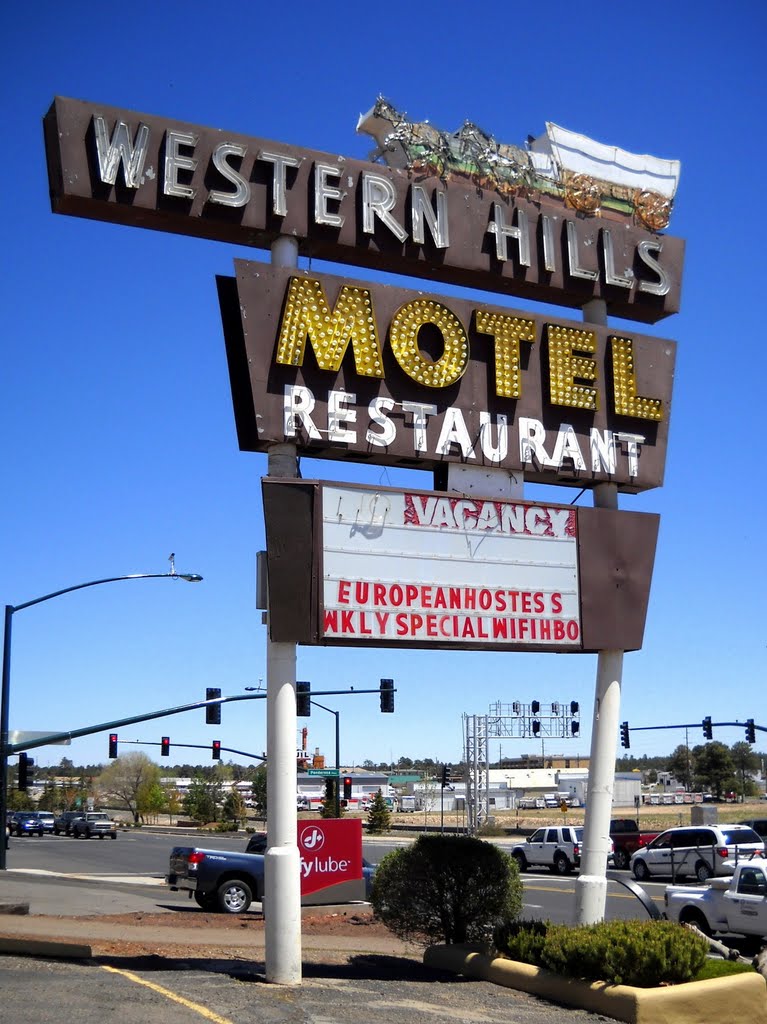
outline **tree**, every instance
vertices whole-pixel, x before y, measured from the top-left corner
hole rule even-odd
[[[682,782],[685,788],[689,792],[692,788],[693,760],[690,749],[686,745],[682,744],[675,748],[667,762],[667,770],[677,779]]]
[[[247,812],[243,798],[238,790],[232,789],[225,798],[222,811],[222,818],[227,821],[241,822],[247,817]]]
[[[759,758],[746,741],[738,741],[730,749],[734,770],[737,775],[739,782],[738,790],[742,796],[752,795],[757,788],[750,777],[750,773],[758,771],[760,764]]]
[[[391,814],[388,806],[382,794],[382,790],[379,788],[372,801],[369,809],[367,818],[368,832],[371,834],[380,834],[388,832],[391,826]]]
[[[159,783],[160,769],[145,753],[137,752],[119,757],[102,771],[98,781],[98,788],[102,798],[113,800],[127,809],[132,815],[135,823],[139,823],[139,794],[154,783]]]
[[[703,788],[710,790],[717,799],[721,799],[723,793],[729,790],[735,785],[734,768],[733,760],[729,748],[719,741],[711,741],[703,745],[697,746],[692,750],[695,766],[695,773]]]
[[[487,940],[495,927],[518,916],[522,905],[522,886],[517,865],[511,857],[492,844],[470,836],[446,836],[433,834],[420,836],[412,845],[392,851],[381,860],[374,876],[371,901],[376,916],[401,939],[453,943]]]
[[[144,821],[151,820],[156,822],[159,816],[166,808],[166,793],[158,779],[149,779],[139,787],[136,798],[136,805],[140,818]]]
[[[320,817],[324,819],[336,817],[336,792],[340,782],[339,777],[327,777],[325,780],[325,793],[320,808]],[[344,810],[339,799],[338,804],[339,817],[343,816]]]
[[[214,795],[214,785],[198,777],[193,779],[183,801],[183,812],[199,823],[207,823],[216,819],[216,801]]]
[[[53,782],[46,782],[37,804],[38,810],[53,811],[57,809],[59,805],[59,792]]]
[[[252,784],[251,791],[255,809],[257,813],[261,818],[265,819],[267,810],[267,774],[266,765],[262,764],[253,771],[251,780]]]

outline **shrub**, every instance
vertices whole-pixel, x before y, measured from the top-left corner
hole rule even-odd
[[[223,821],[216,823],[213,830],[219,833],[223,833],[238,832],[238,822],[229,820],[227,821]]]
[[[375,873],[371,898],[375,915],[398,936],[407,940],[454,943],[487,939],[495,926],[518,915],[521,909],[522,887],[516,863],[496,846],[473,837],[435,835],[422,835],[412,845],[391,852],[382,859]]]
[[[680,983],[690,981],[698,975],[706,959],[708,948],[707,941],[674,922],[664,921],[613,921],[578,927],[548,924],[542,935],[539,921],[522,924],[517,928],[505,923],[494,931],[495,946],[503,955],[542,967],[564,976],[641,987],[654,987],[662,983]]]
[[[387,804],[383,797],[381,789],[379,788],[372,801],[369,808],[367,822],[368,834],[382,834],[389,831],[391,824],[391,814]]]

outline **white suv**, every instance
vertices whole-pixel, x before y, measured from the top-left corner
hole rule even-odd
[[[641,882],[653,875],[665,875],[676,879],[692,875],[701,883],[713,876],[732,875],[737,861],[764,854],[764,842],[754,830],[744,825],[730,824],[717,824],[704,826],[676,827],[667,830],[632,855],[630,865],[634,877]]]
[[[525,871],[530,866],[544,866],[559,874],[567,874],[579,866],[583,833],[583,827],[564,826],[540,828],[527,838],[525,842],[513,846],[510,852],[518,864],[520,871]]]

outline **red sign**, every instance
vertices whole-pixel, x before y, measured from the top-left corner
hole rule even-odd
[[[360,819],[326,819],[303,823],[299,822],[298,845],[301,861],[301,897],[340,883],[362,879],[362,824]]]

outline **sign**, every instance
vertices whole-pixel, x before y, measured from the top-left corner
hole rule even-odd
[[[576,510],[571,507],[463,498],[452,495],[370,490],[327,485],[322,490],[322,547],[323,589],[320,640],[355,638],[360,643],[404,640],[467,647],[489,643],[536,648],[580,648],[581,639]]]
[[[275,269],[256,263],[235,260],[236,280],[218,278],[240,448],[264,452],[273,444],[289,441],[306,455],[442,470],[448,462],[523,471],[527,480],[589,487],[600,482],[614,482],[623,491],[636,492],[658,486],[663,482],[674,370],[675,343],[663,339],[467,301],[314,273]]]
[[[308,769],[306,774],[309,776],[331,778],[335,778],[339,777],[339,769]]]
[[[316,821],[298,823],[298,846],[301,863],[301,894],[302,898],[333,887],[359,882],[364,894],[361,883],[363,877],[362,864],[362,824],[360,819],[324,819]]]
[[[642,641],[659,519],[656,515],[567,505],[475,498],[457,494],[268,478],[262,480],[270,587],[270,632],[273,641],[335,645],[581,652],[639,649]]]
[[[635,217],[614,217],[615,211],[575,204],[582,190],[568,183],[567,202],[557,201],[542,187],[497,192],[488,181],[443,181],[439,167],[392,167],[89,102],[56,97],[44,120],[50,191],[53,211],[267,249],[278,235],[295,237],[302,255],[542,301],[579,308],[596,297],[606,301],[609,314],[651,324],[679,310],[684,242],[650,229]],[[597,153],[599,167],[610,163]]]

